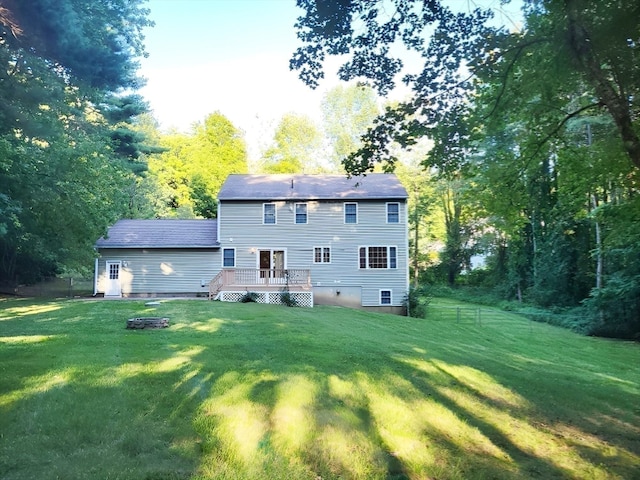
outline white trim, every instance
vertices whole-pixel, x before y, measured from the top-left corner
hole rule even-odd
[[[397,246],[393,245],[392,245],[388,247],[388,255],[389,267],[387,268],[397,270],[398,268],[398,250]],[[391,259],[392,257],[391,252],[391,248],[395,249],[394,253],[393,258],[395,258],[395,265],[393,268],[391,265]]]
[[[262,213],[262,224],[265,225],[273,225],[277,224],[277,204],[274,202],[263,202],[262,205],[263,206]],[[274,217],[274,223],[266,223],[265,220],[266,215],[265,208],[266,210],[266,205],[273,205],[274,209],[273,215]]]
[[[408,294],[411,286],[410,271],[410,257],[409,234],[409,211],[408,204],[404,203],[405,207],[404,211],[405,223],[404,233],[405,237],[405,259],[406,283],[405,290],[404,294]]]
[[[359,245],[357,251],[357,265],[359,270],[372,270],[376,271],[381,270],[398,270],[398,249],[397,245]],[[381,268],[369,268],[369,248],[386,248],[387,252],[387,267]],[[365,247],[365,253],[366,265],[363,269],[360,265],[360,250]],[[390,249],[395,247],[395,267],[390,266],[391,262],[391,258]]]
[[[386,223],[394,225],[399,224],[401,223],[400,202],[386,202],[385,205],[385,215]],[[394,204],[398,206],[397,217],[398,218],[397,222],[389,222],[389,205],[392,205],[390,204]]]
[[[306,202],[295,202],[294,205],[293,220],[294,224],[298,225],[302,225],[307,224],[309,223],[308,212],[309,212],[308,203]],[[305,222],[298,223],[297,220],[297,213],[298,215],[297,209],[298,205],[304,205],[305,207],[305,213],[304,211],[305,218]]]
[[[381,306],[392,306],[393,304],[393,293],[392,289],[379,289],[379,296],[378,298],[380,307]],[[382,300],[382,293],[384,292],[389,292],[389,303],[383,303]]]
[[[358,203],[356,202],[343,202],[343,223],[349,225],[354,225],[359,223],[359,210]],[[346,206],[347,204],[351,204],[355,205],[356,209],[355,215],[356,219],[355,223],[348,223],[346,220],[346,214],[347,214],[346,210]]]
[[[260,270],[260,251],[270,251],[270,266],[274,258],[272,256],[274,251],[280,251],[284,252],[284,269],[287,270],[288,255],[287,248],[277,247],[273,248],[269,247],[256,247],[256,268]],[[271,266],[268,268],[272,268]]]
[[[224,268],[235,268],[236,266],[237,261],[236,252],[236,248],[234,247],[224,247],[222,248],[221,263],[221,267]],[[232,250],[233,252],[233,264],[232,266],[228,266],[224,265],[224,259],[225,261],[224,252],[226,250]]]

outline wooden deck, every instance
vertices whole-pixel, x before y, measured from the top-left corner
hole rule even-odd
[[[209,284],[209,299],[214,299],[221,291],[240,291],[269,292],[278,291],[286,287],[290,292],[307,291],[311,290],[311,279],[310,270],[298,269],[223,269],[213,278]]]

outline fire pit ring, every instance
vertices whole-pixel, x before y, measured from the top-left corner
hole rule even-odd
[[[138,317],[126,320],[126,329],[141,329],[150,328],[154,329],[161,328],[165,328],[169,326],[169,318],[165,317]]]

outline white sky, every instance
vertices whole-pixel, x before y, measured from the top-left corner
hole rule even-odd
[[[293,0],[150,0],[146,5],[151,11],[150,17],[157,25],[147,30],[145,42],[149,58],[141,60],[141,75],[147,79],[147,84],[140,92],[150,104],[153,113],[163,129],[175,128],[186,132],[194,122],[202,121],[209,114],[219,110],[237,127],[244,130],[251,156],[255,156],[272,137],[273,130],[285,113],[294,112],[306,114],[319,121],[321,96],[329,88],[325,85],[314,91],[297,78],[297,73],[289,70],[289,58],[299,44],[295,36],[294,25],[299,13]]]

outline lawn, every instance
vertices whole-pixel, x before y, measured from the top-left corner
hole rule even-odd
[[[0,299],[0,479],[13,479],[325,479],[640,479],[640,344],[583,337],[561,329],[484,309],[475,321],[451,312],[452,305],[434,302],[428,319],[417,319],[332,307],[307,309],[255,304],[233,304],[195,300],[172,300],[148,307],[144,301],[44,301]],[[126,330],[126,319],[141,316],[169,316],[172,326],[161,330]]]

